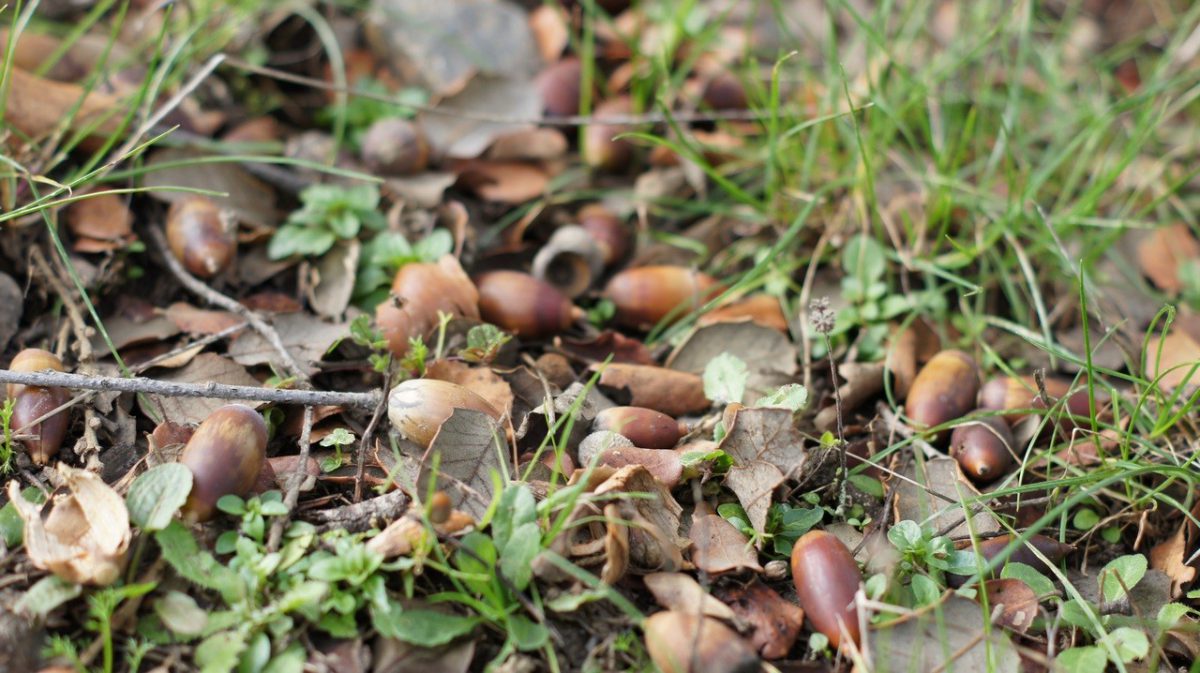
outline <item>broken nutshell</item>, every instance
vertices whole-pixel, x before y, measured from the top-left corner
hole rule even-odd
[[[216,513],[217,500],[226,495],[246,496],[255,485],[264,461],[268,437],[266,424],[258,412],[243,405],[227,405],[212,412],[197,428],[185,446],[178,460],[193,473],[193,488],[182,509],[185,519],[196,522],[208,521]]]
[[[202,278],[211,278],[227,268],[235,258],[237,243],[233,221],[225,215],[212,199],[201,195],[190,195],[170,205],[167,217],[166,232],[169,249],[189,273]]]

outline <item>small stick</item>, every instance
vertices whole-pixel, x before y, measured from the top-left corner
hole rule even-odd
[[[276,330],[255,312],[233,299],[218,292],[188,273],[169,250],[164,236],[158,228],[151,226],[146,228],[149,237],[170,271],[185,288],[207,302],[233,312],[246,320],[255,331],[268,341],[281,358],[285,367],[292,376],[305,383],[309,382],[309,376],[284,345]]]
[[[354,503],[360,503],[362,499],[362,487],[365,470],[366,455],[370,440],[387,406],[387,396],[380,396],[372,416],[360,439],[356,460],[356,470],[354,496]],[[384,380],[383,390],[390,390],[392,377],[390,365]]]
[[[343,392],[281,389],[222,384],[211,382],[202,384],[182,383],[140,378],[125,378],[75,374],[51,371],[31,372],[16,372],[0,369],[0,383],[12,383],[44,387],[155,394],[170,397],[192,397],[269,402],[282,404],[331,405],[373,409],[379,404],[382,392]]]
[[[393,520],[406,510],[409,504],[408,496],[400,488],[364,501],[335,508],[302,512],[298,517],[317,526],[320,532],[335,529],[343,529],[349,532],[361,532],[369,529],[380,522]]]
[[[307,470],[307,463],[311,445],[310,438],[313,421],[313,407],[305,405],[302,430],[299,440],[300,449],[299,458],[294,469],[288,478],[286,494],[283,501],[288,513],[274,519],[268,535],[267,548],[270,552],[277,551],[285,528],[289,521],[298,501],[300,487],[308,477]]]

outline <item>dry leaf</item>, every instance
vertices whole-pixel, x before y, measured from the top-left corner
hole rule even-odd
[[[759,325],[771,328],[786,334],[788,330],[788,322],[782,311],[778,298],[767,294],[755,294],[721,306],[701,316],[698,320],[698,325],[702,326],[725,322],[735,322],[748,319]]]
[[[448,172],[426,172],[411,176],[398,176],[385,179],[382,191],[394,201],[403,201],[406,205],[421,209],[430,209],[435,208],[441,204],[446,190],[450,188],[459,178],[456,174]]]
[[[165,315],[180,331],[195,335],[207,335],[219,333],[236,325],[245,322],[243,318],[229,311],[200,309],[184,302],[175,302],[165,310]]]
[[[80,143],[79,147],[89,152],[98,149],[109,135],[118,131],[122,121],[120,100],[96,91],[88,92],[73,83],[56,82],[38,77],[15,67],[9,69],[6,81],[7,91],[4,121],[23,136],[38,139],[48,137],[65,120],[70,120],[69,129],[93,129],[90,135]]]
[[[349,322],[330,323],[307,313],[294,313],[276,316],[273,320],[274,327],[284,346],[301,365],[306,367],[311,375],[317,371],[314,363],[318,362],[334,342],[349,336]],[[281,355],[257,332],[246,332],[231,344],[228,353],[238,363],[247,366],[277,363]]]
[[[40,506],[24,500],[17,480],[8,482],[8,496],[24,523],[24,536],[26,552],[34,566],[50,571],[69,582],[104,586],[113,583],[120,575],[131,534],[127,509],[123,499],[96,474],[59,463],[58,473],[70,493],[57,495],[53,498],[49,514],[43,519]]]
[[[1196,578],[1197,569],[1186,564],[1192,552],[1187,549],[1188,530],[1192,524],[1185,520],[1176,533],[1166,540],[1154,546],[1150,551],[1149,555],[1150,567],[1165,573],[1171,578],[1171,598],[1178,598],[1182,593],[1184,588]]]
[[[557,159],[566,155],[568,148],[568,142],[562,132],[553,128],[535,128],[516,131],[497,137],[485,156],[490,160],[496,162],[529,161],[537,161]]]
[[[279,221],[274,190],[233,162],[205,163],[198,161],[208,155],[198,150],[187,148],[165,148],[153,152],[147,162],[147,172],[143,179],[152,196],[171,204],[191,194],[174,188],[185,187],[208,190],[229,195],[210,197],[220,206],[234,212],[237,219],[258,227],[273,228]]]
[[[639,494],[636,498],[621,497],[619,501],[606,505],[606,526],[628,529],[628,544],[631,567],[644,571],[673,571],[683,567],[682,552],[689,543],[678,535],[682,509],[665,486],[651,475],[644,467],[633,465],[618,469],[594,490],[595,495]],[[616,516],[608,515],[612,509]]]
[[[458,384],[468,388],[482,397],[505,417],[510,416],[515,398],[510,384],[487,366],[471,366],[461,361],[441,359],[430,362],[426,367],[425,377]]]
[[[570,32],[564,10],[559,6],[547,4],[541,4],[534,8],[529,14],[529,24],[540,54],[544,61],[549,62],[556,61],[568,45],[570,38]]]
[[[483,518],[492,500],[494,487],[493,474],[503,477],[511,473],[504,433],[498,424],[485,413],[467,409],[456,409],[440,427],[431,444],[421,465],[417,485],[419,492],[424,493],[433,479],[437,487],[449,494],[453,508],[464,511],[479,519]]]
[[[626,336],[618,332],[608,329],[589,339],[555,338],[555,346],[573,357],[591,363],[603,362],[611,356],[613,363],[621,363],[647,365],[655,364],[649,350],[642,341]]]
[[[700,570],[711,576],[747,570],[755,572],[762,572],[757,553],[746,537],[725,519],[716,514],[706,505],[698,504],[692,518],[692,523],[689,533],[693,546],[691,554],[691,562]]]
[[[1158,228],[1148,234],[1138,243],[1136,252],[1138,263],[1143,273],[1159,288],[1170,293],[1177,293],[1183,290],[1183,281],[1179,273],[1180,266],[1200,258],[1200,245],[1186,224],[1179,223]]]
[[[1037,594],[1024,582],[1016,578],[990,579],[983,585],[992,611],[1000,610],[995,622],[1023,634],[1031,627],[1035,619],[1039,614]]]
[[[443,156],[453,159],[471,159],[479,156],[501,135],[529,128],[532,124],[482,120],[499,118],[536,119],[541,117],[541,99],[532,79],[484,76],[473,79],[463,91],[438,103],[438,110],[445,113],[429,112],[421,115],[421,123],[432,146]]]
[[[113,249],[122,247],[133,239],[133,215],[121,194],[104,193],[89,196],[68,206],[63,215],[68,228],[76,238],[75,249],[82,252],[80,245],[90,248],[86,251],[95,251],[97,245],[104,249]]]
[[[900,618],[872,626],[863,647],[871,651],[876,673],[918,670],[923,671],[948,670],[963,671],[991,671],[995,673],[1017,673],[1020,669],[1020,657],[1006,633],[996,628],[985,634],[985,614],[978,603],[949,593],[942,601]]]
[[[804,620],[804,611],[797,605],[782,598],[776,591],[765,584],[757,581],[745,586],[734,585],[719,591],[717,595],[729,606],[739,619],[751,626],[753,630],[749,637],[751,643],[764,659],[778,659],[787,655],[799,634]]]
[[[676,572],[661,572],[646,575],[643,580],[647,588],[653,595],[657,603],[665,609],[694,614],[701,614],[731,622],[736,619],[734,611],[728,606],[712,596],[689,575]]]
[[[4,272],[0,272],[0,353],[4,350],[12,337],[17,331],[23,311],[23,294],[21,288],[12,277]]]
[[[749,521],[756,531],[765,532],[767,519],[770,507],[773,502],[774,492],[786,479],[784,474],[775,466],[761,461],[756,461],[743,465],[735,465],[728,470],[723,484],[733,492],[748,515]]]
[[[409,673],[413,671],[420,671],[424,673],[467,673],[474,658],[476,638],[460,638],[446,645],[430,648],[380,636],[375,639],[375,644],[372,650],[374,664],[372,669],[373,673]]]
[[[838,373],[846,381],[838,388],[841,401],[841,414],[848,414],[870,399],[879,394],[884,388],[884,365],[880,363],[869,363],[847,362],[838,366]],[[820,431],[836,430],[838,409],[838,405],[833,403],[821,410],[813,422]]]
[[[200,384],[210,382],[233,385],[260,386],[259,381],[249,374],[244,367],[229,359],[212,353],[202,353],[185,366],[157,377],[161,381]],[[214,410],[232,402],[232,400],[148,395],[138,397],[140,409],[152,418],[159,419],[161,409],[162,420],[182,424],[196,424],[204,420]],[[238,403],[256,407],[262,404],[242,401]]]
[[[757,461],[768,463],[776,467],[786,477],[796,479],[805,461],[804,435],[797,429],[791,410],[777,407],[741,408],[734,411],[732,423],[728,424],[726,435],[718,447],[732,457],[737,465],[744,465]]]
[[[510,204],[519,204],[540,197],[545,192],[551,176],[538,164],[516,161],[493,161],[476,160],[458,165],[459,182],[487,201]]]
[[[105,329],[117,350],[121,350],[129,346],[151,342],[158,342],[179,334],[179,328],[166,317],[160,316],[131,318],[119,313],[104,319]],[[98,353],[108,353],[108,348],[104,341],[103,336],[98,333],[91,338],[92,349]]]
[[[1193,371],[1193,366],[1200,365],[1200,343],[1181,329],[1173,329],[1165,337],[1155,336],[1150,337],[1147,343],[1145,369],[1149,377],[1157,380],[1159,385],[1168,390],[1185,383],[1192,385],[1200,383],[1200,367]]]
[[[895,521],[912,520],[922,524],[928,523],[932,529],[954,538],[973,536],[983,536],[1000,531],[1000,525],[987,508],[982,508],[973,515],[970,529],[966,526],[963,502],[980,494],[965,478],[955,459],[942,457],[931,460],[915,461],[900,473],[905,479],[896,479],[896,499],[894,507]],[[952,524],[952,529],[945,531]]]
[[[647,449],[634,447],[614,446],[602,450],[599,455],[599,464],[614,467],[623,467],[629,465],[639,465],[644,467],[656,478],[668,488],[673,488],[681,482],[683,469],[680,455],[670,449]],[[584,460],[582,454],[579,459]]]
[[[611,363],[603,367],[599,381],[599,387],[617,391],[628,397],[628,400],[617,400],[628,405],[646,407],[677,417],[707,410],[712,405],[704,394],[703,382],[700,375],[653,366],[619,363]],[[597,365],[592,365],[592,372],[601,368]]]
[[[361,249],[361,245],[357,239],[337,243],[313,265],[309,268],[307,294],[310,305],[317,314],[325,318],[336,319],[340,318],[347,308],[354,288]]]
[[[787,335],[779,331],[748,320],[736,322],[723,322],[696,328],[667,358],[666,366],[672,369],[702,375],[710,362],[723,353],[734,355],[745,363],[749,372],[744,399],[738,400],[751,405],[760,397],[782,385],[793,382],[797,369],[797,352]]]

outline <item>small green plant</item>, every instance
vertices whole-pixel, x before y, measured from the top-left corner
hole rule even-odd
[[[344,459],[342,447],[353,444],[356,438],[354,433],[344,428],[336,428],[328,435],[320,440],[320,445],[326,447],[333,447],[335,452],[334,456],[328,457],[321,462],[321,469],[325,472],[331,472],[339,468],[343,465]]]
[[[919,606],[934,604],[939,598],[946,585],[945,574],[970,575],[977,571],[976,558],[969,550],[957,550],[948,536],[937,535],[927,526],[922,526],[911,520],[903,520],[888,529],[887,539],[900,554],[896,580],[899,587],[907,580],[908,584],[898,597],[900,605]]]
[[[0,430],[2,430],[2,443],[0,443],[0,474],[10,474],[14,468],[15,449],[11,424],[11,420],[15,406],[15,398],[6,398],[0,408]]]
[[[412,118],[417,111],[411,106],[425,105],[428,101],[428,94],[424,90],[414,87],[406,87],[396,92],[391,92],[384,83],[376,78],[368,76],[358,79],[353,86],[354,92],[368,94],[372,96],[350,95],[342,111],[349,134],[349,140],[359,148],[362,135],[375,122],[381,119],[397,117],[402,118]],[[338,117],[336,104],[330,104],[317,113],[317,122],[331,127]],[[375,96],[387,97],[398,102],[395,103],[379,100]]]
[[[717,513],[754,542],[770,542],[768,554],[780,558],[789,558],[796,540],[820,523],[824,516],[824,510],[818,507],[808,508],[792,506],[785,503],[774,503],[769,511],[764,533],[758,534],[749,522],[749,517],[739,503],[723,503],[717,507]]]
[[[358,184],[349,186],[318,184],[307,188],[299,195],[303,206],[288,217],[287,222],[274,233],[268,246],[268,254],[271,259],[283,259],[294,255],[319,256],[328,252],[339,239],[351,239],[357,237],[364,226],[377,231],[385,227],[384,216],[377,211],[380,201],[380,192],[375,184]]]
[[[502,347],[510,341],[512,337],[495,326],[487,323],[471,327],[467,335],[467,346],[460,350],[459,354],[462,359],[472,363],[489,364],[497,357]]]
[[[373,370],[379,373],[386,373],[391,364],[391,355],[388,349],[388,341],[379,330],[375,329],[372,325],[370,316],[366,314],[358,315],[350,324],[350,335],[353,342],[370,350],[368,360]]]

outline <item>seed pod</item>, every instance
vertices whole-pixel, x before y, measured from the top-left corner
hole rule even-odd
[[[515,334],[532,338],[540,338],[563,331],[575,321],[583,317],[585,313],[554,287],[527,274],[513,271],[500,270],[483,273],[475,278],[479,294],[479,309],[483,319]]]
[[[632,101],[628,96],[619,96],[599,104],[593,112],[593,118],[598,121],[588,125],[584,131],[582,152],[584,161],[594,168],[611,172],[618,172],[626,168],[634,156],[633,147],[628,140],[614,137],[631,129],[629,125],[599,123],[606,119],[627,116],[633,112]]]
[[[791,557],[791,569],[799,603],[816,630],[826,636],[835,648],[842,644],[843,632],[856,644],[860,642],[859,620],[855,604],[855,595],[861,582],[861,574],[850,552],[838,538],[827,532],[818,530],[806,533],[794,545]]]
[[[9,365],[9,370],[14,372],[29,373],[45,371],[55,371],[60,372],[64,371],[63,362],[55,355],[45,350],[36,348],[26,348],[19,352],[12,360]],[[7,396],[14,399],[27,387],[21,384],[9,383],[7,387]]]
[[[582,76],[582,67],[578,58],[568,57],[546,67],[537,77],[535,81],[542,103],[544,113],[548,117],[564,117],[578,115],[580,110],[580,100]]]
[[[687,431],[687,427],[668,415],[648,408],[628,406],[620,406],[602,410],[597,414],[593,423],[593,431],[610,431],[618,433],[627,438],[637,447],[648,449],[668,449],[674,446]]]
[[[202,278],[210,278],[227,268],[235,257],[237,244],[233,221],[223,214],[215,202],[206,196],[191,195],[173,203],[168,212],[166,228],[167,241],[172,254],[180,261],[188,272]]]
[[[389,175],[407,175],[417,173],[425,169],[428,164],[430,150],[428,142],[420,128],[411,122],[400,118],[386,118],[375,121],[364,133],[361,144],[361,155],[365,164],[374,171]]]
[[[58,452],[64,440],[69,423],[69,415],[65,409],[39,422],[33,422],[66,403],[69,398],[67,391],[61,388],[49,388],[26,386],[15,399],[10,426],[17,434],[34,436],[21,441],[33,462],[39,465],[46,465]]]
[[[960,350],[944,350],[935,355],[919,372],[913,382],[907,398],[906,411],[914,426],[922,430],[943,424],[967,414],[974,406],[979,387],[978,369],[973,358]]]
[[[241,497],[247,495],[256,482],[264,461],[267,441],[267,427],[261,415],[249,407],[238,405],[227,405],[214,411],[199,425],[179,456],[179,461],[190,469],[193,475],[193,488],[182,510],[184,517],[192,521],[207,521],[215,514],[217,501],[223,496],[232,494]]]
[[[412,379],[399,384],[390,392],[388,400],[388,416],[394,428],[409,440],[424,448],[428,448],[441,426],[458,408],[478,411],[486,414],[498,421],[502,415],[482,397],[466,387],[445,381],[430,379]]]
[[[1005,474],[1015,463],[1013,452],[1016,445],[1010,428],[1002,419],[995,417],[984,417],[956,427],[951,434],[949,454],[956,459],[963,470],[970,478],[980,484],[990,483]]]
[[[711,276],[685,267],[673,266],[647,266],[628,269],[617,274],[611,278],[604,291],[604,296],[614,303],[616,310],[615,318],[620,324],[647,331],[669,315],[673,320],[680,318],[720,292],[721,288]]]
[[[732,629],[714,618],[681,611],[668,610],[652,614],[643,624],[646,648],[652,660],[663,673],[755,673],[762,666],[754,649]]]
[[[579,225],[590,234],[600,248],[605,266],[611,266],[624,259],[633,247],[633,232],[620,218],[600,204],[589,204],[580,209],[576,216]]]
[[[568,225],[558,229],[534,257],[531,270],[534,277],[556,288],[569,298],[575,298],[583,294],[602,273],[604,267],[603,252],[592,236],[580,226]]]
[[[388,342],[389,350],[398,357],[408,352],[410,338],[425,335],[437,325],[439,311],[458,317],[479,319],[479,293],[454,256],[446,255],[435,263],[409,263],[400,268],[393,282],[390,296],[376,307],[376,323]]]

